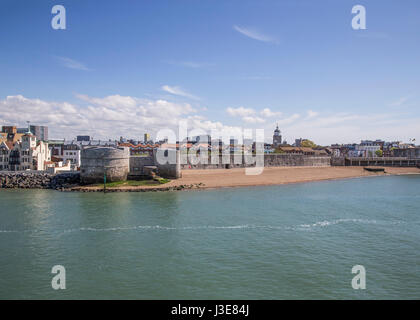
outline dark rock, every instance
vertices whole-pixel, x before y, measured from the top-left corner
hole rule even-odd
[[[63,190],[70,187],[77,186],[80,184],[80,172],[70,172],[54,174],[44,173],[46,172],[26,171],[19,171],[15,172],[5,171],[0,171],[0,188],[13,188],[36,189],[48,189]]]

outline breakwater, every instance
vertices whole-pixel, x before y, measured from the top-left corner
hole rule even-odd
[[[80,184],[80,172],[70,172],[54,174],[43,172],[32,171],[28,172],[24,171],[19,172],[0,172],[0,188],[9,189],[9,188],[32,189],[58,189],[69,188]]]

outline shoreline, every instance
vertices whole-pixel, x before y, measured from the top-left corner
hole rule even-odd
[[[191,190],[207,190],[223,188],[252,187],[301,183],[364,177],[401,175],[420,174],[420,169],[415,167],[385,167],[385,173],[371,172],[364,170],[364,167],[273,167],[265,168],[262,174],[254,176],[249,176],[245,175],[245,169],[241,168],[227,169],[183,170],[181,179],[173,180],[160,186],[133,186],[111,187],[106,189],[106,192],[153,192]],[[79,186],[63,190],[64,191],[87,192],[103,192],[103,187]]]

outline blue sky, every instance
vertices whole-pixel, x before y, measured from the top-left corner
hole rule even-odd
[[[49,125],[51,137],[68,137],[85,133],[104,138],[128,137],[139,138],[144,131],[155,132],[166,125],[174,127],[176,120],[185,119],[203,129],[227,127],[265,128],[267,137],[272,134],[273,126],[278,122],[288,142],[300,137],[306,137],[323,144],[352,142],[362,138],[396,140],[406,140],[420,136],[419,90],[420,86],[420,4],[417,0],[393,1],[328,0],[252,1],[169,0],[165,1],[87,1],[81,0],[41,1],[2,0],[0,4],[0,125],[15,123],[23,125],[26,120]],[[56,3],[66,7],[66,30],[54,30],[51,26],[51,9]],[[351,8],[358,3],[366,7],[367,30],[353,30]]]

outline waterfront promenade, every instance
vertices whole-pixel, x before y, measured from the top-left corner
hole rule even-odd
[[[244,168],[226,169],[198,170],[183,170],[181,178],[159,186],[140,186],[136,187],[130,186],[122,186],[118,188],[125,191],[131,191],[153,189],[151,190],[160,189],[176,188],[180,186],[196,186],[200,184],[199,188],[243,187],[248,186],[276,185],[292,183],[297,183],[326,180],[386,175],[413,174],[420,174],[420,169],[413,167],[407,167],[403,168],[397,167],[389,167],[385,168],[385,174],[366,171],[363,167],[355,166],[353,167],[276,167],[264,168],[263,174],[257,175],[246,175]],[[99,186],[93,187],[88,186],[76,188],[79,190],[100,190],[103,188]]]

